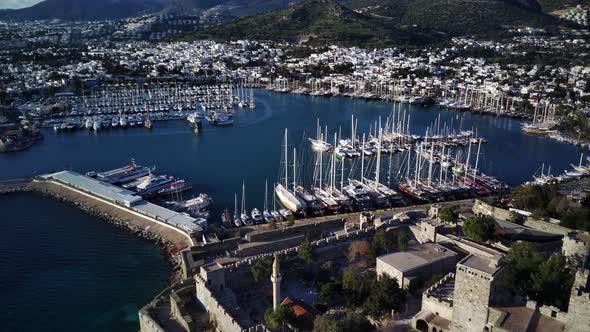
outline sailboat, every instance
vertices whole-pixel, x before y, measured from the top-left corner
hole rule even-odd
[[[147,115],[145,120],[144,125],[146,128],[151,129],[152,127],[152,122],[150,116],[149,109],[146,103],[146,107],[145,108],[147,112]]]
[[[268,181],[266,181],[265,186],[265,197],[264,204],[263,217],[266,222],[269,223],[272,221],[275,221],[273,216],[271,212],[268,211]]]
[[[285,140],[284,138],[285,146],[284,154],[285,166],[285,170],[284,187],[281,183],[277,183],[275,187],[275,192],[279,200],[283,206],[292,212],[296,214],[305,214],[307,207],[305,203],[295,195],[294,190],[293,192],[288,189],[288,162],[287,129],[285,129]],[[296,175],[294,171],[294,180]],[[294,169],[295,167],[295,160],[294,162]],[[286,214],[280,213],[284,216]]]
[[[233,221],[236,227],[238,227],[242,226],[242,221],[240,215],[238,214],[237,207],[237,194],[235,194],[234,206],[234,210]]]
[[[332,149],[332,145],[326,141],[325,140],[325,135],[322,135],[320,127],[319,118],[317,121],[317,139],[315,139],[309,138],[313,150],[322,152],[329,151]]]
[[[249,226],[253,225],[253,221],[251,220],[249,216],[246,212],[245,201],[245,185],[243,182],[242,193],[242,200],[241,213],[240,217],[243,224],[247,226]]]
[[[284,219],[281,213],[276,210],[276,197],[274,192],[273,195],[273,208],[271,212],[272,217],[278,222],[283,221]]]

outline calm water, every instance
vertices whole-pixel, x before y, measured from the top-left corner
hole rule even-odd
[[[3,239],[0,243],[0,315],[0,331],[134,331],[138,330],[137,311],[167,285],[167,278],[170,272],[167,263],[157,248],[148,242],[134,237],[92,217],[71,206],[32,194],[24,193],[0,197],[0,210],[2,214],[0,229]]]
[[[43,142],[22,153],[0,155],[0,178],[13,178],[68,168],[81,172],[110,169],[128,162],[132,157],[142,164],[157,165],[158,171],[186,178],[194,184],[195,192],[206,192],[214,198],[214,219],[221,208],[233,208],[233,194],[241,190],[242,181],[246,182],[247,204],[250,208],[263,205],[265,179],[272,183],[279,175],[284,128],[288,126],[290,144],[308,147],[305,137],[315,135],[317,117],[328,129],[330,138],[340,127],[344,138],[349,136],[351,114],[358,118],[358,132],[367,131],[380,115],[384,120],[391,113],[392,104],[337,98],[319,98],[273,94],[260,91],[256,93],[257,110],[238,110],[236,126],[228,128],[205,127],[200,135],[195,135],[184,121],[156,122],[152,132],[142,128],[107,130],[97,134],[86,131],[56,134],[47,130]],[[2,256],[1,303],[9,309],[0,311],[0,318],[15,330],[32,330],[49,326],[58,330],[135,330],[136,307],[144,303],[164,286],[167,273],[163,259],[153,247],[83,213],[58,203],[27,195],[0,198],[0,210],[11,217],[0,223],[0,227],[6,239],[0,245],[0,250],[14,254]],[[411,132],[422,135],[440,114],[441,121],[458,130],[476,128],[490,143],[481,146],[480,166],[484,171],[512,184],[518,184],[528,180],[543,162],[550,164],[555,172],[562,171],[578,160],[580,151],[576,147],[540,137],[526,136],[521,133],[519,121],[452,111],[411,107]],[[75,294],[82,303],[74,308],[65,306]],[[401,155],[394,158],[394,173],[402,160]],[[312,159],[306,158],[303,164],[310,165]],[[31,206],[39,207],[34,210],[23,210]],[[305,178],[309,178],[311,171],[306,170]],[[32,317],[40,317],[35,323]]]

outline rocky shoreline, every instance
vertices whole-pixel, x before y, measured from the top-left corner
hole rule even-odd
[[[156,245],[167,260],[170,265],[172,273],[168,281],[172,284],[182,279],[180,266],[181,262],[181,258],[179,254],[173,254],[168,251],[173,244],[154,233],[108,214],[59,194],[50,190],[40,188],[37,186],[26,186],[28,187],[12,188],[10,190],[0,192],[0,194],[4,194],[16,192],[30,192],[54,199],[61,202],[75,207],[83,211],[88,214],[105,221],[116,227],[142,239],[149,241]]]

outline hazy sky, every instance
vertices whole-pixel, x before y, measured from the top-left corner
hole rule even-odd
[[[0,9],[4,9],[9,8],[13,9],[20,8],[28,7],[40,2],[44,0],[0,0]]]

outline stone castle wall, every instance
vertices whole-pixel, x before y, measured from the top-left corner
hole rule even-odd
[[[453,317],[453,312],[454,306],[452,301],[439,297],[434,295],[439,288],[444,285],[448,282],[455,278],[454,273],[450,273],[446,275],[439,281],[426,290],[422,295],[422,310],[427,310],[441,317],[451,321]]]
[[[139,311],[139,315],[140,331],[143,332],[167,332],[149,315],[148,310],[144,308]]]
[[[206,285],[205,280],[199,275],[195,275],[196,293],[197,298],[199,301],[205,308],[215,322],[218,330],[225,332],[242,332],[243,328],[239,324],[225,309],[218,301]]]
[[[574,284],[572,288],[570,300],[568,308],[566,330],[566,332],[583,332],[588,331],[590,324],[590,289],[589,285],[590,281],[590,270],[585,270],[579,269],[576,274]]]
[[[510,220],[511,211],[495,207],[491,205],[480,200],[476,199],[473,206],[472,210],[474,214],[488,215],[498,219],[505,220]],[[523,225],[537,230],[555,234],[559,234],[564,235],[572,230],[555,224],[534,218],[530,217],[526,217]]]
[[[342,218],[326,217],[315,218],[313,221],[299,221],[293,226],[289,227],[250,233],[246,235],[246,239],[251,242],[271,241],[275,239],[304,234],[312,230],[321,230],[327,228],[338,227],[343,225],[343,221]]]
[[[568,257],[572,263],[581,268],[586,266],[588,262],[589,257],[590,249],[587,244],[583,241],[576,238],[573,234],[572,236],[568,235],[563,238],[563,244],[562,249],[564,256]]]

